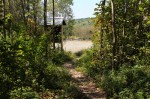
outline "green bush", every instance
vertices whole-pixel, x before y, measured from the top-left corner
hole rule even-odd
[[[36,92],[31,89],[33,88],[27,87],[21,87],[23,88],[18,88],[11,91],[10,95],[10,99],[39,99],[39,96],[37,92],[36,94]]]
[[[100,87],[104,89],[107,94],[108,97],[110,97],[122,99],[145,99],[150,98],[150,67],[148,66],[127,66],[123,66],[118,70],[113,70],[109,68],[110,67],[106,65],[105,67],[104,63],[105,65],[104,61],[102,64],[98,61],[97,63],[95,58],[95,60],[93,60],[93,52],[94,51],[90,50],[83,53],[83,54],[77,62],[77,65],[79,69],[83,71],[88,75],[95,79],[97,83]]]
[[[44,78],[44,83],[43,83],[45,87],[45,88],[56,89],[62,89],[64,84],[68,82],[68,80],[69,82],[71,78],[69,77],[71,76],[69,76],[67,71],[61,67],[59,67],[54,65],[50,65],[46,68],[44,68],[46,69],[42,71],[44,71],[43,78],[44,76],[43,80]]]
[[[149,76],[150,69],[149,67],[141,66],[136,66],[134,67],[121,67],[119,71],[115,71],[111,72],[107,75],[104,76],[100,83],[102,88],[105,90],[110,97],[125,99],[145,99],[150,98],[150,74]]]
[[[97,62],[93,60],[93,55],[94,51],[92,50],[85,50],[81,57],[80,56],[79,60],[77,60],[76,64],[78,67],[78,69],[84,72],[88,75],[92,77],[94,77],[98,74],[102,74],[104,69],[104,67],[100,66]]]
[[[10,94],[10,93],[14,92],[14,95],[11,94],[12,95],[11,97],[15,96],[19,91],[22,86],[23,90],[29,90],[25,87],[27,86],[32,89],[36,92],[39,92],[43,90],[50,89],[57,90],[64,89],[64,84],[70,81],[70,77],[67,72],[63,67],[57,66],[55,65],[57,64],[61,64],[65,62],[65,61],[69,61],[71,60],[70,55],[70,53],[55,51],[57,52],[50,52],[50,48],[46,57],[46,39],[47,39],[46,35],[44,35],[39,38],[31,38],[27,40],[25,38],[19,37],[16,41],[12,43],[7,40],[1,39],[0,40],[0,83],[1,87],[0,94],[0,98],[4,98],[6,99],[10,98]],[[26,93],[30,95],[32,93]]]
[[[65,62],[73,60],[72,59],[71,53],[66,52],[62,52],[58,51],[60,52],[56,52],[52,58],[52,62],[55,64],[60,65],[64,63]]]

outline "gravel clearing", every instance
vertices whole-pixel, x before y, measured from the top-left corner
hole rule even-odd
[[[92,47],[93,44],[92,41],[88,40],[68,40],[64,41],[64,46],[63,47],[65,51],[68,51],[74,53],[87,49]]]

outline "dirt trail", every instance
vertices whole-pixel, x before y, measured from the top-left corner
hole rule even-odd
[[[75,67],[72,62],[66,62],[64,65],[65,69],[66,67],[72,77],[75,81],[76,85],[77,83],[78,88],[83,94],[86,98],[80,98],[83,99],[106,99],[105,96],[105,95],[104,91],[103,91],[97,87],[96,86],[94,82],[88,77],[83,74],[82,72],[76,71]],[[93,44],[92,43],[92,42],[88,40],[89,41],[75,40],[68,40],[64,42],[64,49],[67,51],[69,51],[73,53],[76,53],[85,49],[91,48]]]
[[[105,95],[104,91],[103,91],[97,87],[96,86],[94,82],[89,78],[82,73],[78,71],[75,70],[75,67],[74,67],[72,62],[68,62],[64,64],[64,67],[67,68],[72,77],[75,81],[76,85],[77,83],[78,89],[88,98],[83,98],[86,99],[106,99],[105,96]],[[83,99],[82,97],[81,99]]]

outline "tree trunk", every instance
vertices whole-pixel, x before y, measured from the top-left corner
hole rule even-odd
[[[103,35],[104,31],[103,28],[104,26],[102,24],[100,31],[100,57],[99,57],[101,61],[103,58],[103,53],[104,55],[103,50]],[[104,15],[105,9],[104,10],[106,0],[104,0],[100,2],[102,2],[101,8],[102,6],[102,14],[101,14],[104,19]]]
[[[4,4],[6,4],[5,0],[3,0],[3,18],[5,21],[6,12],[6,5]],[[5,22],[3,24],[3,35],[6,40],[6,31],[5,26]]]
[[[116,55],[116,33],[115,20],[115,11],[114,2],[115,1],[111,0],[111,4],[112,14],[112,38],[113,36],[112,41],[112,69],[116,68],[116,57],[115,59]]]
[[[127,2],[128,1],[124,0],[124,10],[123,23],[123,28],[122,33],[121,46],[120,51],[121,49],[120,53],[121,52],[120,58],[121,62],[120,60],[120,66],[122,66],[124,59],[124,47],[125,43],[124,45],[125,41],[124,43],[125,38],[126,28],[126,22],[127,8]]]
[[[37,31],[37,12],[36,5],[37,7],[36,3],[37,5],[37,0],[34,0],[33,4],[34,16],[34,23],[35,21],[34,28],[34,34],[38,34],[36,33]]]
[[[44,0],[44,29],[46,32],[47,26],[47,0]]]
[[[22,13],[23,18],[25,26],[27,26],[27,24],[25,14],[25,4],[24,0],[21,0]]]
[[[55,51],[55,34],[54,30],[55,24],[55,9],[54,11],[55,7],[54,4],[54,0],[53,1],[53,48]]]
[[[47,28],[47,0],[44,0],[44,28],[46,34]],[[46,50],[45,53],[46,51],[45,56],[47,59],[48,55],[48,41],[46,37],[46,47],[45,45]]]

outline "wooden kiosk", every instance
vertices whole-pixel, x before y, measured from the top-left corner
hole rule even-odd
[[[55,50],[55,46],[56,42],[59,48],[59,44],[60,46],[62,47],[60,47],[62,51],[63,49],[63,34],[64,30],[63,32],[63,26],[67,25],[66,24],[65,20],[61,17],[56,17],[54,18],[55,22],[55,25],[53,25],[53,17],[52,19],[51,17],[47,19],[47,26],[48,30],[52,30],[53,37],[52,40],[54,44],[54,46],[53,44]]]

